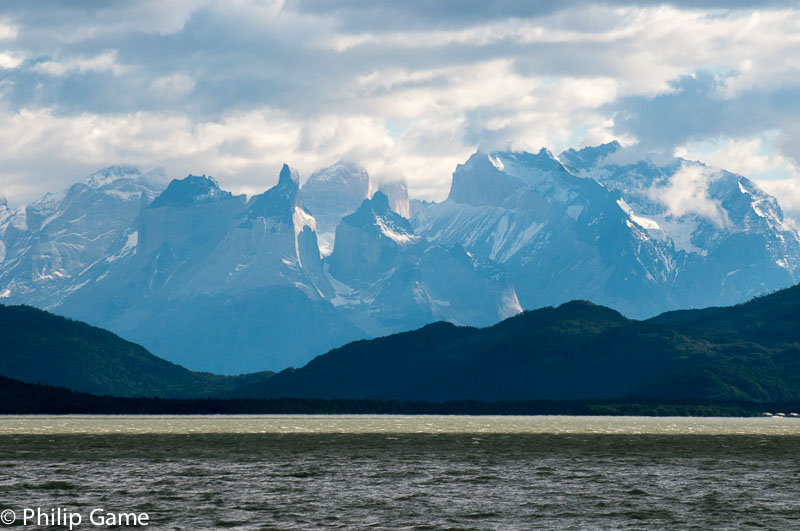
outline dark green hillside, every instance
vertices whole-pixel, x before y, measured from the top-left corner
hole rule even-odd
[[[773,404],[732,402],[726,403],[694,403],[683,401],[664,402],[632,400],[592,401],[565,401],[484,402],[468,401],[438,402],[325,399],[176,399],[97,396],[73,391],[60,387],[26,383],[0,376],[0,415],[41,414],[295,414],[423,414],[446,415],[639,415],[662,416],[759,416],[764,411],[800,411],[799,402]]]
[[[252,384],[265,381],[271,373],[260,373],[239,377],[225,377],[204,373],[195,373],[153,355],[140,346],[122,339],[111,332],[27,306],[0,306],[0,375],[28,382],[39,382],[91,393],[121,396],[206,396],[232,390],[244,384]]]
[[[709,336],[717,340],[729,340],[734,337],[763,344],[776,345],[796,343],[800,340],[800,285],[767,295],[756,298],[746,303],[730,307],[712,308],[669,312],[650,319],[649,322],[668,326]]]
[[[301,369],[283,371],[249,394],[273,397],[358,398],[420,400],[563,400],[638,397],[656,400],[735,400],[764,402],[800,399],[800,288],[794,287],[735,307],[673,313],[645,322],[629,320],[612,310],[581,301],[528,312],[485,329],[461,328],[445,323],[432,324],[419,330],[372,340],[355,342],[318,357]]]

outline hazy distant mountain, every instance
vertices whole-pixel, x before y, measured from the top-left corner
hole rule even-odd
[[[299,205],[297,176],[285,165],[276,186],[249,200],[223,191],[211,178],[193,176],[173,181],[163,193],[140,212],[137,229],[140,236],[136,249],[112,270],[72,295],[58,308],[59,312],[108,328],[173,361],[195,369],[232,374],[303,363],[312,356],[366,334],[339,314],[325,298],[332,290],[323,271],[314,229],[314,219]]]
[[[300,192],[302,200],[304,206],[316,220],[316,227],[320,243],[320,249],[324,255],[328,255],[332,252],[334,242],[333,238],[336,228],[345,216],[354,212],[364,199],[368,198],[370,194],[370,182],[368,174],[364,168],[353,162],[340,161],[332,166],[314,172],[303,185]]]
[[[173,361],[194,369],[231,374],[303,364],[312,357],[354,339],[411,329],[439,319],[470,325],[486,325],[521,311],[513,287],[500,266],[468,255],[461,247],[432,245],[413,233],[408,221],[391,209],[387,197],[379,191],[340,223],[335,254],[323,262],[316,234],[316,220],[305,207],[297,175],[285,165],[276,186],[249,200],[222,190],[210,177],[194,176],[174,181],[150,203],[144,202],[127,232],[129,245],[111,261],[100,260],[84,269],[80,288],[51,303],[58,312],[114,331]]]
[[[614,143],[553,156],[549,151],[476,153],[455,170],[448,200],[438,204],[410,199],[404,182],[384,183],[376,193],[365,170],[353,162],[341,162],[312,174],[301,189],[297,174],[284,165],[275,187],[249,199],[226,192],[209,176],[188,176],[165,185],[162,176],[126,167],[109,167],[66,190],[14,211],[0,198],[0,302],[32,304],[112,330],[167,359],[196,370],[235,373],[302,365],[313,357],[353,340],[410,330],[441,319],[458,325],[487,326],[521,311],[581,299],[607,305],[630,317],[649,317],[668,310],[733,303],[794,283],[800,267],[800,236],[784,221],[777,201],[746,178],[679,159],[654,162]]]
[[[483,330],[439,322],[417,330],[373,340],[356,342],[316,358],[302,369],[282,371],[260,386],[261,397],[358,398],[443,401],[448,400],[562,400],[634,397],[661,400],[737,400],[762,402],[800,400],[800,285],[735,307],[679,312],[663,315],[648,322],[630,321],[611,309],[584,302],[570,302],[558,307],[530,311]],[[248,395],[258,394],[251,387]]]
[[[387,196],[391,209],[406,219],[410,218],[410,202],[407,184],[403,178],[398,180],[387,180],[380,184],[379,190]]]
[[[776,200],[746,178],[674,158],[659,166],[648,160],[623,163],[618,143],[562,153],[558,161],[545,149],[537,154],[500,152],[475,154],[456,170],[448,201],[421,209],[412,220],[415,231],[430,241],[460,244],[476,256],[504,264],[524,309],[582,298],[610,306],[632,317],[646,317],[672,309],[736,303],[758,294],[793,284],[800,270],[800,236],[784,219]]]

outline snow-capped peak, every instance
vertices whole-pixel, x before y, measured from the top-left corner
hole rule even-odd
[[[314,183],[327,183],[332,182],[347,183],[353,181],[364,182],[368,182],[368,175],[364,167],[350,160],[341,159],[331,166],[315,171],[308,179],[304,185],[304,187]]]
[[[554,173],[567,173],[566,169],[553,155],[549,150],[542,148],[538,153],[520,152],[494,152],[488,157],[495,167],[507,174],[518,178],[528,185],[533,185],[539,182],[543,178]]]
[[[122,165],[113,165],[98,171],[91,175],[85,180],[85,184],[95,189],[108,186],[121,179],[135,179],[143,176],[142,172],[137,167]]]

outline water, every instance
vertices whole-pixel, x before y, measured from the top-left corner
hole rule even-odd
[[[63,508],[83,514],[82,530],[94,528],[86,522],[90,510],[148,513],[152,529],[402,528],[407,529],[735,529],[744,528],[793,529],[800,520],[800,419],[731,419],[596,417],[279,416],[205,417],[0,417],[0,505],[20,513],[24,507]]]

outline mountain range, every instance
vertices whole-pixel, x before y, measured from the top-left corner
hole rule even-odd
[[[312,358],[351,341],[411,330],[441,320],[459,327],[485,327],[528,310],[584,299],[613,308],[627,317],[641,319],[672,310],[732,304],[794,284],[800,268],[800,234],[783,216],[778,202],[745,177],[678,158],[654,161],[616,143],[553,155],[549,152],[477,152],[455,170],[448,199],[437,204],[410,199],[404,182],[375,184],[357,163],[343,161],[313,173],[301,187],[298,173],[284,165],[275,186],[250,198],[224,191],[212,177],[194,175],[167,183],[163,174],[118,166],[107,168],[61,192],[14,210],[0,200],[0,301],[6,304],[28,304],[111,330],[172,362],[194,370],[233,374],[303,365]]]

